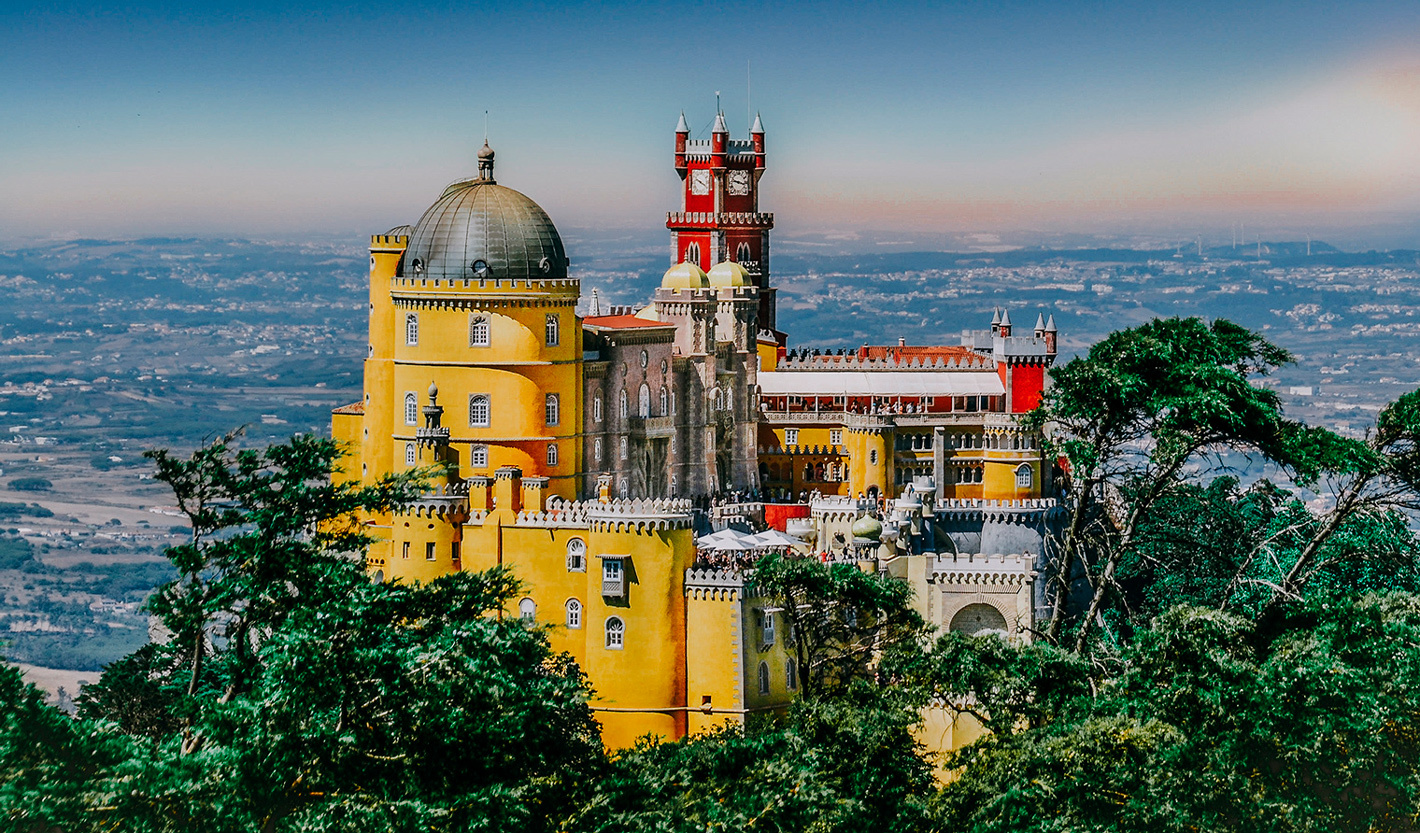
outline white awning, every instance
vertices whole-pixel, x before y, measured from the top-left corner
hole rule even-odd
[[[937,396],[1003,395],[1005,391],[999,376],[994,372],[946,371],[786,371],[758,373],[758,383],[763,395],[908,397]]]

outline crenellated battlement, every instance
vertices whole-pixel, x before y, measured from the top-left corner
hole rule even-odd
[[[985,554],[977,553],[957,554],[938,554],[930,567],[930,581],[937,584],[1001,585],[1018,587],[1036,576],[1035,567],[1035,556],[1028,554]]]
[[[685,571],[684,590],[686,597],[695,600],[724,601],[735,601],[745,596],[747,580],[744,573],[738,570],[703,568],[691,568]]]
[[[775,371],[821,371],[829,369],[844,370],[940,371],[945,370],[992,371],[996,370],[996,361],[984,356],[920,358],[915,356],[907,359],[895,357],[861,357],[856,352],[824,353],[801,350],[788,352],[776,365]]]

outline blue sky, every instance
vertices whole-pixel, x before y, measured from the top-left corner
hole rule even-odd
[[[561,225],[619,228],[656,227],[676,196],[669,150],[675,116],[684,108],[695,130],[709,125],[718,89],[733,132],[745,133],[747,62],[751,107],[764,113],[771,155],[763,202],[790,230],[999,232],[1029,227],[1089,233],[1126,229],[1226,237],[1234,222],[1277,232],[1403,223],[1420,216],[1420,4],[1406,3],[983,3],[658,4],[238,4],[93,6],[50,4],[0,10],[0,107],[0,237],[67,235],[366,233],[413,220],[448,181],[470,171],[488,110],[500,181],[534,196]]]

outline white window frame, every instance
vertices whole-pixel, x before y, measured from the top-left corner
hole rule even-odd
[[[629,456],[629,443],[627,437],[624,436],[620,438],[620,460],[627,460]]]
[[[583,608],[579,599],[571,598],[564,603],[565,617],[565,624],[568,629],[582,629],[582,616]]]
[[[599,436],[593,440],[593,458],[595,464],[600,465],[603,458],[603,438]]]
[[[491,423],[491,397],[487,394],[470,394],[469,398],[468,419],[470,427],[488,427]],[[474,407],[481,403],[482,409],[482,416],[480,419]]]
[[[425,547],[426,560],[431,562],[437,560],[436,546],[435,542],[426,542]]]
[[[560,345],[560,320],[558,314],[546,314],[545,319],[545,345],[552,348]]]
[[[477,469],[486,469],[488,466],[488,446],[479,444],[470,446],[470,467]]]
[[[830,429],[830,445],[837,446],[842,446],[842,429]]]
[[[529,597],[524,597],[519,602],[519,618],[522,622],[530,624],[536,621],[536,604],[534,600]]]
[[[414,392],[406,392],[404,399],[404,415],[405,425],[418,426],[418,395]]]
[[[785,428],[785,446],[797,446],[798,442],[799,428]]]
[[[568,541],[566,548],[566,569],[570,572],[587,572],[587,548],[584,540],[580,538],[573,538]]]
[[[663,386],[660,390],[659,398],[660,416],[670,416],[669,403],[669,392],[667,388]]]
[[[1023,463],[1015,470],[1015,480],[1016,488],[1032,488],[1033,484],[1033,471],[1029,464]]]
[[[550,427],[554,427],[560,425],[560,398],[558,394],[554,393],[549,393],[545,395],[545,424]]]
[[[405,466],[415,466],[417,463],[417,450],[415,442],[405,442]]]
[[[549,443],[546,448],[546,465],[550,467],[554,467],[558,465],[558,457],[559,459],[558,446],[556,443]]]
[[[625,641],[625,623],[619,616],[609,616],[604,623],[605,648],[609,650],[623,650]]]
[[[628,418],[629,410],[629,398],[625,387],[621,387],[619,395],[619,415],[622,420]]]
[[[751,250],[747,242],[740,242],[737,247],[736,254],[736,262],[743,263],[749,261],[751,254]]]
[[[648,385],[644,383],[640,386],[638,393],[638,416],[643,419],[651,417],[651,398],[650,389]]]
[[[601,423],[603,419],[603,406],[602,399],[598,393],[594,393],[592,402],[593,406],[593,415],[595,423]]]
[[[469,347],[487,347],[491,345],[491,323],[487,315],[479,313],[470,315],[469,332]]]
[[[406,337],[406,346],[417,346],[419,337],[419,325],[418,314],[414,312],[408,312],[405,317]]]

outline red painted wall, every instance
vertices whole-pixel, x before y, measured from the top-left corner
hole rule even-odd
[[[1039,405],[1043,391],[1045,366],[1036,364],[1030,365],[1016,365],[1011,369],[1012,383],[1012,410],[1016,413],[1023,413],[1031,411]]]

